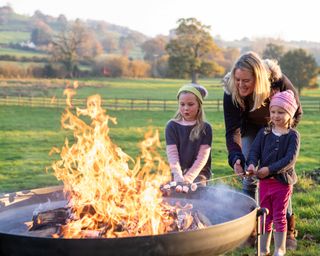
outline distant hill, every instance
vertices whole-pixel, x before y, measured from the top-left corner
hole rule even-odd
[[[60,15],[59,17],[55,17],[41,13],[40,11],[36,11],[33,16],[28,16],[15,13],[13,9],[9,6],[5,6],[0,8],[0,31],[33,32],[31,30],[35,28],[35,24],[37,21],[41,21],[45,23],[49,26],[55,31],[60,31],[61,27],[65,22],[69,22],[64,15]],[[102,32],[112,32],[121,35],[125,36],[131,33],[139,34],[145,41],[148,37],[141,33],[130,29],[126,27],[121,26],[109,23],[105,21],[89,20],[84,21],[89,28],[94,29],[97,33]],[[104,28],[107,31],[103,31]]]
[[[0,31],[11,31],[22,32],[20,31],[27,32],[31,32],[32,26],[30,21],[30,17],[28,17],[24,15],[16,14],[11,7],[7,6],[3,6],[5,7],[0,7]]]
[[[44,14],[38,10],[31,16],[23,15],[15,13],[11,7],[8,6],[4,6],[0,8],[0,46],[7,47],[24,42],[32,41],[32,34],[39,28],[43,29],[52,35],[57,34],[68,24],[72,24],[73,20],[69,20],[63,15],[56,17]],[[112,49],[115,53],[121,51],[121,41],[130,38],[131,46],[131,51],[134,52],[140,51],[140,45],[149,38],[142,33],[130,29],[126,27],[120,26],[103,21],[93,20],[81,20],[90,31],[93,32],[96,37],[100,42],[107,52],[109,49],[103,44],[108,44],[111,40],[115,45],[113,49]],[[38,42],[32,42],[36,44]]]

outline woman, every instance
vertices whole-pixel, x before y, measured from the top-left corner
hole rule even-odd
[[[246,158],[254,139],[261,128],[267,126],[270,117],[269,112],[270,97],[274,92],[286,90],[290,89],[294,92],[296,100],[299,106],[294,116],[294,126],[296,126],[302,115],[302,110],[297,93],[291,82],[286,76],[282,74],[278,65],[271,61],[263,61],[255,52],[249,52],[242,55],[236,62],[227,78],[224,79],[225,84],[224,103],[224,114],[226,133],[226,142],[228,153],[228,161],[230,166],[241,176],[244,172]],[[257,181],[254,177],[243,178],[243,192],[256,199]],[[292,245],[287,245],[287,249],[294,249],[296,242],[294,235],[294,217],[290,206],[288,209],[288,242],[292,242]]]

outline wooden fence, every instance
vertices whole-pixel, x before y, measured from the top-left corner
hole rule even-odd
[[[159,111],[173,111],[177,109],[177,101],[175,100],[134,99],[123,99],[115,98],[113,99],[103,99],[102,104],[103,108],[114,110],[136,110]],[[7,96],[7,97],[0,98],[0,105],[5,106],[27,106],[36,107],[59,108],[66,108],[66,102],[65,98],[57,98],[35,97],[12,97]],[[207,111],[223,111],[223,100],[208,100],[204,102],[206,112]],[[302,106],[304,111],[320,111],[320,100],[308,100],[306,101],[302,101]],[[74,106],[84,108],[86,105],[86,99],[72,99],[72,103]]]

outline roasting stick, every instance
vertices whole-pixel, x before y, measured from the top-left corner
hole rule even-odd
[[[235,174],[227,175],[219,177],[213,178],[212,178],[206,181],[208,182],[212,181],[217,180],[228,178],[238,176],[243,177],[249,175],[246,173],[242,175],[240,175],[236,173]],[[201,182],[201,181],[199,182],[195,182],[192,184],[200,184]]]

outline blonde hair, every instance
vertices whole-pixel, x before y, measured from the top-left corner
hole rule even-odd
[[[267,70],[264,64],[260,58],[256,53],[252,52],[247,52],[240,57],[233,66],[230,77],[226,85],[226,89],[230,92],[232,96],[232,100],[235,105],[239,106],[243,109],[245,109],[244,100],[240,95],[238,90],[234,76],[237,69],[246,70],[252,74],[255,80],[255,85],[252,97],[254,103],[252,109],[249,111],[253,111],[259,108],[265,104],[265,100],[270,97],[270,83]]]
[[[266,134],[272,132],[272,128],[274,127],[274,124],[270,119],[269,117],[268,125],[264,128],[264,133]],[[290,117],[287,122],[286,125],[287,125],[287,129],[289,129],[293,128],[294,124],[295,123],[294,118]]]
[[[196,97],[199,107],[198,112],[196,118],[196,124],[194,128],[191,131],[189,138],[192,142],[193,141],[199,138],[202,132],[205,133],[205,113],[202,104],[201,100],[197,97]],[[181,114],[179,109],[178,109],[175,114],[173,118],[173,119],[177,121],[181,121],[183,120],[183,116]],[[192,93],[187,91],[183,91],[179,93],[178,98],[183,93]]]
[[[264,63],[268,73],[269,80],[271,83],[280,80],[282,77],[282,72],[280,67],[277,61],[278,60],[270,59],[264,59],[263,62]]]

